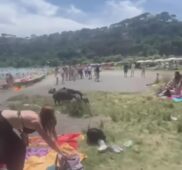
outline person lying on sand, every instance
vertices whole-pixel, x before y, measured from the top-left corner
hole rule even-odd
[[[35,131],[39,133],[39,134],[45,141],[49,146],[57,152],[60,153],[60,151],[55,141],[56,141],[56,133],[55,129],[56,123],[56,119],[54,114],[54,110],[50,107],[46,106],[41,109],[40,114],[38,114],[30,110],[17,111],[13,110],[4,110],[0,112],[0,163],[6,164],[8,170],[23,170],[25,158],[26,151],[26,147],[28,144],[28,134],[35,132]]]

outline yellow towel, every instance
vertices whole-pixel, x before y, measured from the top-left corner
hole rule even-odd
[[[46,170],[46,168],[50,167],[48,166],[54,165],[56,157],[56,152],[52,150],[48,153],[49,154],[43,157],[37,157],[33,156],[28,159],[25,163],[25,165],[24,170]],[[69,155],[72,154],[70,155],[74,154],[78,154],[79,155],[81,160],[82,160],[87,157],[85,157],[85,156],[74,149],[69,145],[67,144],[65,144],[60,147],[61,151]]]

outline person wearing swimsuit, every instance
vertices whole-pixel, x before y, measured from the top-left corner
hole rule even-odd
[[[0,163],[6,164],[8,170],[23,170],[25,158],[27,142],[28,140],[27,135],[36,131],[45,141],[49,146],[57,152],[60,153],[60,151],[55,141],[56,141],[56,133],[55,129],[56,123],[56,119],[54,114],[54,110],[50,107],[46,106],[41,109],[40,114],[38,114],[32,111],[28,110],[23,111],[7,110],[0,111]]]

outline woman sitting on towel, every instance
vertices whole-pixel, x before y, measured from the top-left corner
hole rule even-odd
[[[164,95],[170,97],[171,95],[175,95],[180,96],[182,95],[182,75],[177,71],[176,71],[173,79],[167,83],[167,84],[164,91],[163,92]]]
[[[4,110],[0,112],[0,163],[6,164],[8,170],[23,170],[25,158],[26,151],[26,147],[28,143],[28,137],[27,135],[36,131],[44,139],[47,144],[57,152],[60,153],[60,151],[55,141],[56,141],[56,133],[55,129],[56,123],[56,119],[54,114],[54,110],[50,107],[43,107],[41,110],[40,114],[38,114],[34,112],[29,110],[23,111],[8,110]]]

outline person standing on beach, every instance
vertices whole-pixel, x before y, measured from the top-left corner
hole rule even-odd
[[[78,71],[80,78],[81,79],[83,79],[83,69],[81,65],[80,64]]]
[[[92,66],[90,64],[88,67],[88,77],[90,81],[92,78]]]
[[[57,86],[59,83],[59,68],[57,66],[55,69],[55,73],[56,83]]]
[[[131,77],[134,77],[135,69],[135,63],[132,63],[131,66]]]
[[[98,64],[95,68],[95,81],[98,82],[100,81],[100,66]]]
[[[124,77],[127,78],[128,68],[128,64],[126,64],[128,63],[124,64],[123,71],[124,69]]]
[[[70,69],[70,81],[74,81],[74,66],[71,66]]]
[[[72,81],[72,77],[73,79],[72,74],[72,66],[69,66],[69,72],[68,70],[69,74],[69,81]]]
[[[61,76],[62,82],[63,85],[65,81],[65,68],[64,67],[59,69],[61,70],[59,71]]]
[[[86,66],[83,68],[84,76],[86,79],[88,76],[88,66]]]
[[[67,66],[64,67],[65,76],[65,80],[68,81],[69,79],[69,67]]]
[[[76,81],[77,75],[77,71],[76,66],[73,66],[73,81]]]
[[[146,69],[145,64],[142,64],[141,69],[141,76],[144,77],[145,77]]]

